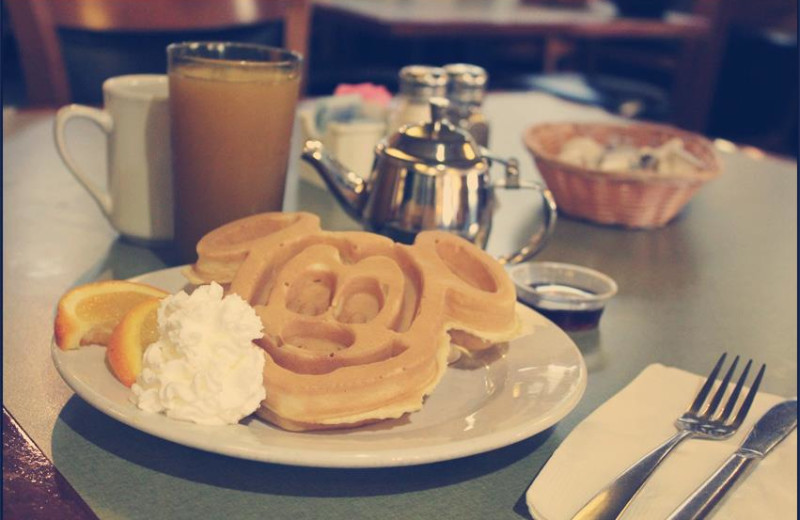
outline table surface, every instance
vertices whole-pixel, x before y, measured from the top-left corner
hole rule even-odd
[[[456,36],[473,35],[509,37],[553,35],[580,38],[640,38],[676,39],[701,37],[707,34],[709,24],[701,17],[669,11],[662,19],[629,18],[618,16],[614,3],[601,0],[590,2],[584,6],[556,6],[545,4],[526,3],[520,0],[384,0],[377,2],[370,0],[314,0],[314,8],[328,16],[339,16],[349,21],[359,23],[363,28],[395,36]]]
[[[69,176],[52,143],[52,111],[12,113],[4,112],[3,201],[3,400],[6,408],[100,518],[526,518],[523,494],[541,467],[577,423],[632,380],[647,364],[661,363],[704,374],[723,350],[768,364],[763,390],[788,397],[797,394],[797,189],[796,162],[734,151],[722,154],[724,174],[703,188],[674,222],[658,230],[632,231],[560,218],[553,239],[538,258],[584,265],[606,272],[619,283],[619,294],[610,302],[598,331],[571,335],[584,356],[589,374],[587,391],[578,406],[556,426],[532,438],[495,451],[458,460],[412,467],[351,470],[302,468],[240,460],[195,450],[152,437],[122,424],[93,409],[62,382],[50,359],[52,324],[57,299],[70,287],[97,279],[122,279],[168,266],[164,253],[121,241],[84,190]],[[491,94],[485,108],[493,124],[491,144],[496,154],[520,156],[524,178],[539,178],[519,139],[524,128],[536,122],[562,120],[607,120],[607,114],[540,94]],[[359,227],[336,206],[328,192],[298,180],[296,159],[292,161],[285,208],[317,212],[327,229],[355,229]],[[76,121],[70,142],[79,161],[102,178],[105,153],[101,133]],[[499,212],[488,248],[495,254],[510,246],[511,237],[533,220],[529,212],[509,204]]]

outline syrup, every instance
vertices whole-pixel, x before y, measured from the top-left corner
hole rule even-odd
[[[600,307],[585,309],[582,304],[596,296],[594,292],[581,288],[564,284],[547,282],[531,284],[528,286],[541,297],[537,303],[531,303],[532,307],[544,316],[563,329],[569,331],[575,331],[588,330],[597,327],[604,308]]]

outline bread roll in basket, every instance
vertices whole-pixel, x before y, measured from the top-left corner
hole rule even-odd
[[[629,228],[657,228],[665,225],[674,218],[705,183],[721,174],[721,164],[710,141],[701,136],[669,126],[645,123],[625,124],[584,123],[550,123],[529,127],[522,137],[547,185],[553,194],[561,211],[570,216],[602,224],[623,226]],[[603,146],[621,142],[637,147],[657,147],[674,138],[680,139],[686,152],[692,155],[698,164],[697,170],[690,173],[657,174],[649,170],[605,171],[583,167],[560,160],[559,154],[564,144],[576,137],[590,137]]]

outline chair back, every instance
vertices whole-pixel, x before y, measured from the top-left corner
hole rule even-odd
[[[16,39],[25,81],[28,104],[58,106],[74,101],[90,102],[99,100],[101,80],[121,73],[166,72],[165,44],[178,40],[217,40],[226,39],[280,45],[303,54],[307,65],[308,39],[311,6],[308,0],[4,0]]]

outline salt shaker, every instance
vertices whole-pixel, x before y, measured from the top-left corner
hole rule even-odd
[[[423,65],[410,65],[402,68],[399,73],[399,94],[393,101],[388,123],[388,132],[390,136],[402,126],[408,124],[419,124],[430,120],[430,106],[429,99],[433,97],[444,97],[446,93],[447,75],[443,68]]]
[[[482,110],[482,105],[485,94],[488,77],[486,70],[479,66],[460,63],[446,65],[443,67],[447,75],[448,80],[447,89],[447,96],[450,101],[450,112],[448,116],[452,123],[470,133],[480,146],[488,147],[489,124]]]

